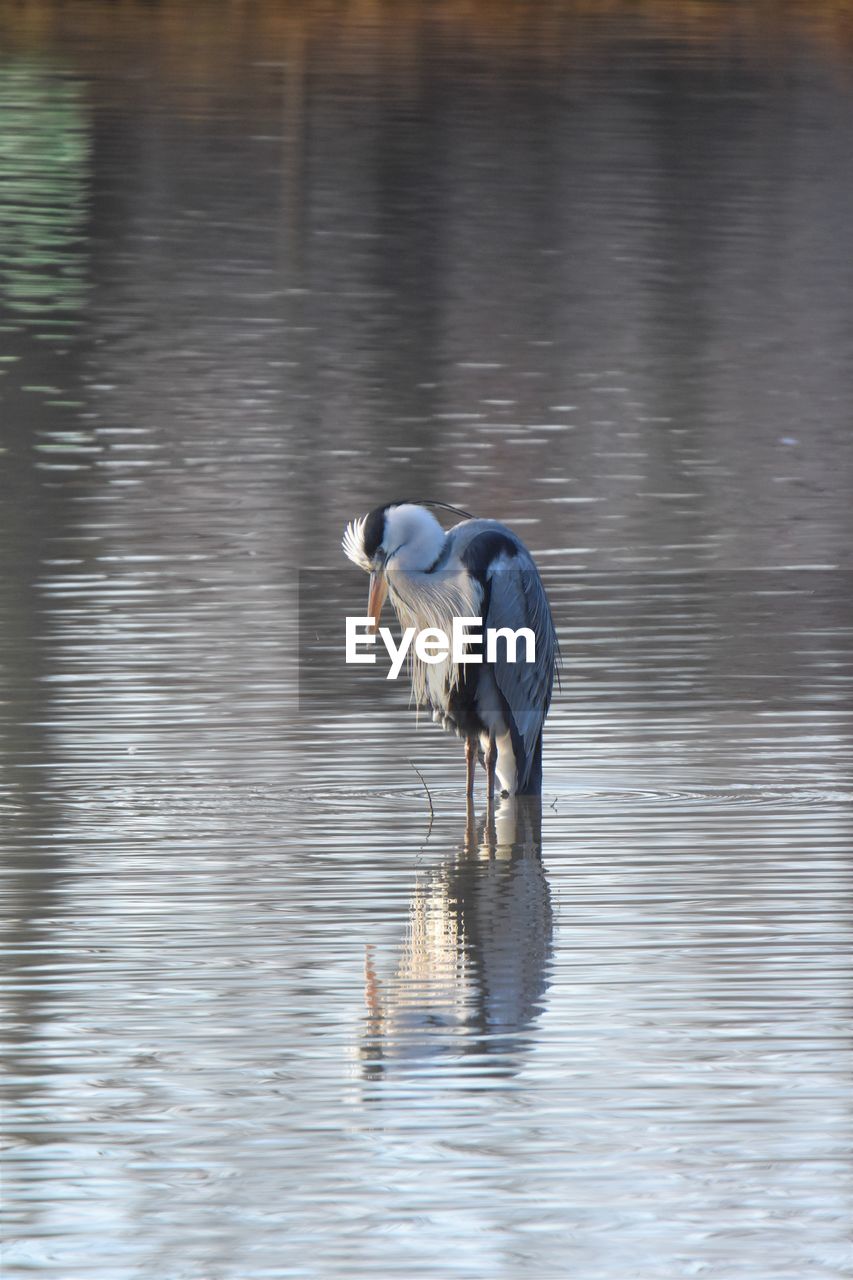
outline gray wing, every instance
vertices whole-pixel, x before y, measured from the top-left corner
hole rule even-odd
[[[546,593],[533,561],[526,552],[510,558],[501,556],[488,575],[488,606],[483,620],[485,628],[531,628],[535,638],[535,662],[529,663],[523,660],[523,642],[519,642],[518,662],[507,661],[507,646],[502,640],[498,642],[496,659],[492,667],[496,683],[505,700],[512,720],[511,727],[520,785],[526,784],[550,701],[557,657],[557,641]]]
[[[500,641],[496,662],[492,664],[493,676],[507,707],[518,775],[519,789],[524,791],[541,761],[538,750],[542,726],[548,710],[559,651],[547,596],[532,557],[523,543],[510,528],[494,520],[472,519],[457,524],[448,533],[448,548],[480,584],[484,595],[483,625],[487,628],[531,628],[535,638],[535,663],[508,662],[505,644]]]

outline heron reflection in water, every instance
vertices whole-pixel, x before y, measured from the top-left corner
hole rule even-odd
[[[470,806],[462,846],[418,882],[411,901],[406,936],[392,974],[382,977],[376,955],[368,948],[365,970],[366,1017],[359,1050],[364,1078],[376,1080],[395,1067],[418,1067],[443,1056],[490,1058],[492,1071],[511,1074],[519,1067],[515,1059],[526,1043],[525,1033],[540,1011],[547,986],[552,940],[552,917],[549,888],[541,858],[541,800],[537,797],[508,797],[477,824]]]

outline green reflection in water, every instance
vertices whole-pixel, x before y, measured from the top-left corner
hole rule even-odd
[[[55,70],[31,61],[0,62],[0,302],[9,321],[41,329],[43,338],[63,334],[74,321],[73,316],[84,306],[88,288],[85,238],[90,182],[91,148],[90,117],[79,86]]]

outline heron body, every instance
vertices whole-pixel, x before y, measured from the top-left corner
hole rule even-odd
[[[387,594],[402,628],[436,628],[450,635],[454,617],[478,618],[485,629],[531,630],[535,638],[535,661],[513,661],[508,647],[499,645],[492,661],[458,663],[450,653],[439,662],[425,663],[413,654],[411,665],[414,702],[432,710],[434,719],[466,740],[468,795],[472,793],[475,761],[481,753],[486,767],[490,801],[495,776],[505,794],[538,794],[542,784],[542,729],[550,704],[558,647],[547,597],[532,556],[517,535],[496,520],[467,518],[446,532],[425,506],[402,502],[385,505],[348,524],[342,544],[348,558],[371,575],[368,611],[376,626]]]

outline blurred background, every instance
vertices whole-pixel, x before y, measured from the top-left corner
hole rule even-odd
[[[117,505],[154,545],[183,520],[219,541],[275,536],[289,563],[335,563],[342,520],[398,493],[420,492],[516,522],[535,519],[531,543],[601,566],[835,564],[849,559],[851,467],[851,71],[853,24],[846,3],[314,4],[248,3],[4,5],[2,159],[4,443],[21,504],[39,503],[54,523],[77,501]]]
[[[6,990],[8,1271],[66,1280],[254,1280],[264,1276],[626,1280],[626,1276],[801,1280],[850,1274],[850,750],[853,335],[853,11],[846,0],[571,0],[312,3],[0,0],[0,634]],[[333,647],[367,582],[340,558],[344,522],[398,496],[436,498],[513,525],[536,554],[553,601],[567,667],[547,730],[542,820],[505,810],[495,828],[465,819],[461,745],[413,719],[402,688],[350,706],[332,678],[300,706],[295,660],[298,595]]]

